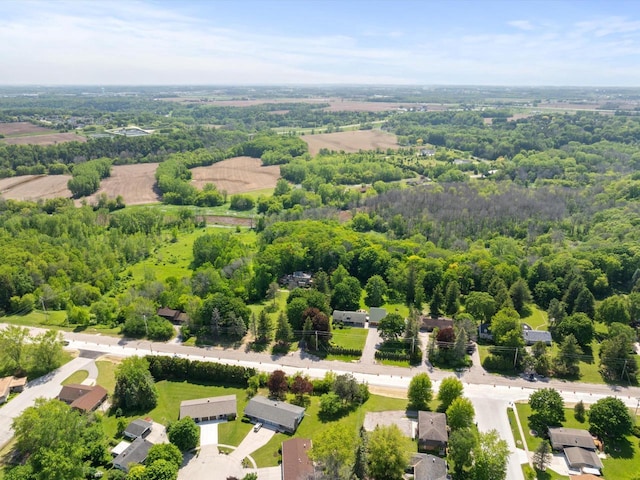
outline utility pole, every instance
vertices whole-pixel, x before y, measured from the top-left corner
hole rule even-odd
[[[518,349],[516,346],[515,350],[514,359],[514,369],[516,368],[518,353]]]
[[[146,314],[143,314],[143,318],[145,325],[145,329],[146,335],[148,338],[148,329],[147,318]]]
[[[45,315],[45,323],[48,323],[49,316],[47,311],[46,308],[43,297],[40,297],[41,302],[43,311],[44,311]]]
[[[317,352],[318,348],[318,332],[319,331],[315,330],[315,349]]]

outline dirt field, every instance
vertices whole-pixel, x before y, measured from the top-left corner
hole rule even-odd
[[[39,145],[44,146],[73,141],[86,142],[87,138],[83,136],[72,133],[53,133],[51,134],[31,135],[16,137],[12,137],[3,139],[1,140],[8,144],[19,145]]]
[[[44,133],[51,132],[51,130],[43,127],[34,125],[28,122],[14,122],[12,123],[0,123],[0,134],[6,136],[24,135]]]
[[[45,176],[27,175],[23,176],[0,179],[0,195],[7,199],[22,200],[34,200],[61,197],[71,198],[71,193],[67,188],[67,183],[71,176],[69,175],[59,175]]]
[[[360,150],[373,150],[380,148],[385,150],[389,148],[398,148],[397,139],[395,135],[384,132],[380,130],[361,130],[359,131],[352,131],[323,134],[307,135],[300,137],[308,144],[311,155],[316,155],[323,148],[336,151],[357,152]]]
[[[99,191],[89,197],[86,197],[86,201],[91,204],[96,202],[96,196],[105,192],[110,199],[122,195],[125,205],[135,205],[153,203],[161,201],[158,193],[155,189],[155,173],[158,163],[146,163],[148,164],[124,165],[113,166],[110,177],[102,180]]]
[[[225,160],[206,167],[197,167],[192,169],[193,179],[191,183],[200,189],[207,183],[213,183],[220,191],[224,190],[229,194],[235,194],[275,187],[277,181],[280,177],[280,166],[261,166],[261,160],[256,158],[246,157],[236,157]]]

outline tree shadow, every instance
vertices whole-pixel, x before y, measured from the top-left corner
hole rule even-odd
[[[627,438],[622,438],[620,439],[610,440],[605,443],[605,452],[613,458],[617,458],[628,459],[633,458],[634,454],[634,449],[629,439]]]

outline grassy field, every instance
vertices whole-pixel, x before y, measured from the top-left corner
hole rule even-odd
[[[278,451],[283,441],[293,437],[311,438],[312,442],[319,432],[330,426],[332,422],[323,422],[318,418],[319,404],[319,397],[311,397],[311,405],[306,409],[305,417],[295,434],[292,436],[280,433],[276,434],[265,446],[255,452],[252,456],[259,467],[277,466],[280,459]],[[363,422],[366,412],[393,410],[404,410],[407,404],[406,400],[375,395],[371,395],[368,401],[360,408],[351,412],[337,421],[348,426],[356,436]],[[417,443],[411,442],[412,451],[417,451]]]
[[[96,383],[102,386],[107,390],[109,394],[113,394],[115,387],[115,371],[117,367],[118,363],[114,362],[110,360],[97,360],[96,365],[98,369],[98,375]]]
[[[610,441],[605,444],[605,451],[607,458],[603,460],[603,478],[610,480],[631,480],[636,478],[637,473],[640,469],[640,445],[637,438],[630,435],[619,441]],[[531,415],[531,409],[527,403],[516,403],[516,407],[523,429],[525,436],[525,440],[530,451],[535,451],[542,440],[538,437],[533,437],[530,433],[530,428],[528,422],[528,416]],[[573,408],[565,408],[565,421],[562,426],[570,428],[588,429],[588,422],[581,423],[576,420],[574,415]],[[562,479],[568,477],[556,476],[538,476],[538,478],[551,479]],[[514,438],[519,438],[519,432],[516,437],[514,432]]]
[[[198,217],[203,216],[224,216],[242,218],[251,218],[255,216],[256,212],[255,208],[247,211],[236,211],[230,209],[230,201],[222,205],[213,207],[202,207],[190,205],[171,205],[158,203],[127,207],[128,208],[156,208],[165,213],[178,213],[178,211],[186,209],[192,211]],[[248,192],[242,194],[256,198],[261,194],[266,196],[271,194],[274,189],[264,189]]]
[[[109,328],[105,326],[95,325],[84,327],[76,325],[66,325],[67,315],[66,311],[50,311],[46,312],[39,310],[35,310],[25,315],[8,315],[0,318],[2,322],[28,327],[43,327],[56,330],[69,331],[81,331],[85,333],[94,333],[106,335],[118,335],[121,328]]]
[[[528,464],[522,464],[522,471],[525,476],[531,472],[535,473],[537,480],[569,480],[570,477],[561,475],[550,469],[548,469],[545,471],[540,471],[536,469],[531,468]]]
[[[84,370],[78,370],[72,374],[62,382],[62,385],[79,384],[80,384],[87,378],[89,374],[88,371]]]
[[[547,315],[546,311],[540,310],[536,305],[530,305],[531,311],[531,315],[527,317],[522,319],[522,322],[527,324],[531,326],[535,330],[548,330]]]

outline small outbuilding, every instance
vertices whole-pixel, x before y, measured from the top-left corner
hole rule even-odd
[[[182,401],[180,405],[180,409],[179,418],[191,417],[195,422],[199,422],[215,420],[232,420],[236,418],[237,414],[237,404],[236,395],[227,395],[221,396]]]
[[[27,381],[27,377],[21,377],[7,376],[9,377],[0,378],[0,405],[6,402],[10,393],[15,392],[22,392]]]
[[[248,402],[243,414],[255,423],[262,423],[279,431],[290,433],[294,433],[300,423],[304,417],[305,408],[294,405],[284,402],[270,399],[260,396],[255,396]]]

